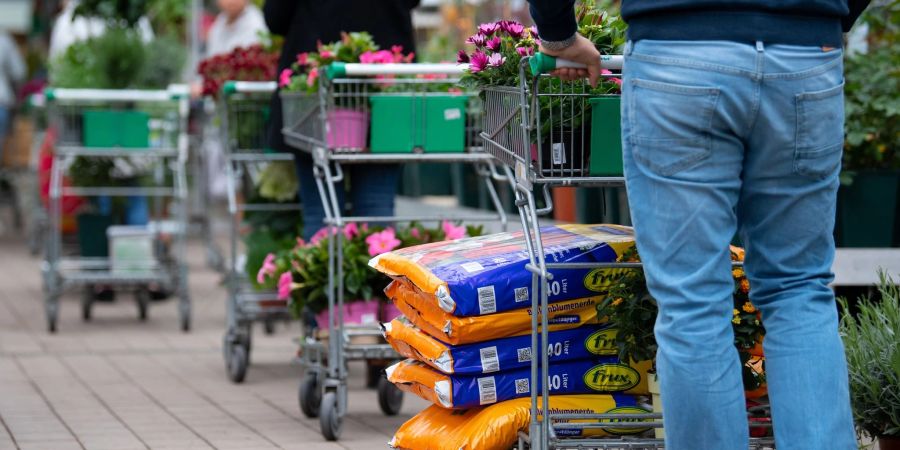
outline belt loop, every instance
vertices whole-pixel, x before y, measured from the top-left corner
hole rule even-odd
[[[764,50],[764,46],[763,42],[758,40],[757,42],[756,40],[756,50],[759,52],[763,52]]]

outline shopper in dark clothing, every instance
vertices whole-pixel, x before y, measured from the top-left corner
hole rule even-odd
[[[622,132],[625,175],[638,247],[650,290],[660,306],[654,334],[658,343],[657,370],[661,385],[667,450],[747,450],[748,430],[741,370],[732,330],[734,283],[728,246],[737,231],[746,249],[745,266],[752,304],[743,305],[744,312],[759,309],[766,332],[764,344],[767,380],[777,447],[782,450],[852,450],[857,448],[849,399],[848,378],[831,281],[834,255],[833,228],[843,140],[842,31],[847,31],[868,2],[852,0],[622,0],[622,13],[629,25],[623,74]],[[530,0],[545,53],[588,64],[588,70],[560,70],[563,78],[590,76],[594,82],[600,71],[597,49],[576,33],[572,0]]]
[[[339,40],[342,32],[366,31],[372,35],[376,44],[386,49],[399,44],[406,53],[415,51],[411,10],[417,6],[420,0],[331,0],[325,1],[303,0],[267,0],[263,10],[268,28],[273,33],[285,37],[278,73],[292,64],[299,53],[317,50],[317,43],[327,43]],[[353,185],[351,200],[354,216],[385,216],[393,214],[399,171],[399,167],[395,165],[368,165],[348,168]],[[304,238],[309,239],[323,224],[324,213],[313,177],[311,157],[304,153],[296,153],[304,221]],[[283,124],[280,98],[277,91],[272,100],[269,140],[271,148],[281,151],[296,151],[284,143],[281,131]]]

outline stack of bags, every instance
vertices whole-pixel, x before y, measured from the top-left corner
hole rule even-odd
[[[385,292],[405,316],[383,325],[385,338],[406,360],[387,368],[387,378],[401,389],[415,394],[435,404],[402,426],[391,443],[394,448],[419,449],[507,449],[515,443],[517,432],[526,429],[530,419],[530,397],[533,388],[539,392],[543,386],[531,386],[532,274],[524,269],[529,260],[522,232],[500,234],[417,246],[379,255],[369,265],[393,278]],[[604,300],[616,270],[569,270],[552,270],[553,278],[546,288],[549,296],[549,340],[547,349],[550,360],[548,383],[551,412],[605,413],[610,412],[645,412],[635,395],[647,395],[647,372],[651,363],[628,364],[618,360],[614,341],[615,329],[596,314],[596,307]],[[612,225],[563,225],[541,229],[547,262],[613,262],[634,245],[631,228]],[[572,428],[563,432],[577,436],[615,433],[617,430],[581,430]],[[624,434],[641,430],[618,430]]]

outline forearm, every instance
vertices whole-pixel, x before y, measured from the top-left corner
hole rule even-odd
[[[577,25],[575,19],[574,0],[529,0],[531,14],[537,26],[539,34],[541,39],[547,41],[563,41],[572,37],[577,32]]]

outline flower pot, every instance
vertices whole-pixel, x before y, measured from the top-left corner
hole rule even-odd
[[[334,108],[328,112],[327,119],[327,143],[330,148],[345,151],[353,151],[360,152],[365,149],[368,132],[369,118],[368,112],[344,108]]]
[[[623,176],[622,144],[621,135],[621,96],[605,96],[590,99],[591,109],[590,176]]]
[[[539,163],[539,172],[548,177],[582,177],[588,175],[589,167],[591,135],[592,131],[590,126],[583,126],[574,128],[562,128],[554,127],[548,135],[544,136],[539,149],[532,147],[532,158]]]
[[[465,151],[466,106],[469,97],[458,95],[393,95],[372,95],[370,101],[372,112],[372,128],[370,148],[372,153],[410,153],[416,151],[431,153],[460,153]]]
[[[852,185],[841,185],[838,195],[838,218],[839,224],[838,245],[842,247],[891,247],[893,243],[894,223],[896,215],[897,193],[900,182],[900,173],[890,172],[872,171],[858,173],[854,176]]]
[[[660,392],[660,387],[657,374],[653,373],[648,375],[648,389],[651,395],[652,404],[654,413],[663,413],[663,407]],[[654,431],[656,439],[665,439],[664,428],[656,428]]]
[[[878,440],[879,450],[900,450],[900,436],[879,436]]]
[[[343,303],[343,314],[344,324],[349,326],[370,325],[375,326],[378,322],[380,315],[380,302],[375,300],[363,301],[362,300]],[[328,310],[326,309],[316,315],[316,322],[320,330],[329,330]]]

